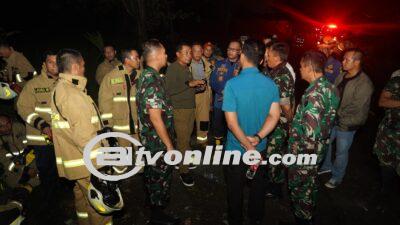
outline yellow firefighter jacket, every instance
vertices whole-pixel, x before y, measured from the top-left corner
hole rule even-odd
[[[131,74],[129,74],[122,64],[121,64],[105,76],[99,90],[99,94],[98,98],[100,110],[102,114],[102,119],[105,120],[105,125],[112,127],[114,131],[130,134],[138,134],[138,119],[136,101],[135,97],[136,93],[136,88],[135,83],[140,74],[140,71],[135,71]]]
[[[117,59],[111,60],[113,61],[108,61],[106,58],[102,63],[98,65],[96,72],[96,77],[95,77],[98,84],[101,85],[103,79],[105,75],[112,71],[114,68],[120,64],[122,63]]]
[[[58,172],[60,177],[64,177],[70,180],[82,179],[89,176],[90,173],[85,166],[83,158],[83,152],[84,148],[89,141],[97,135],[97,131],[101,128],[96,106],[91,97],[87,95],[85,87],[87,82],[85,77],[61,73],[57,83],[52,93],[51,103],[52,115],[52,122],[53,136]],[[95,159],[97,155],[97,151],[100,146],[99,142],[91,151],[91,160]]]
[[[50,105],[51,93],[54,87],[56,80],[49,76],[48,76],[45,67],[40,75],[35,77],[31,80],[27,82],[19,96],[17,103],[18,114],[23,118],[26,123],[26,130],[28,145],[45,145],[50,143],[46,136],[41,134],[41,130],[45,127],[51,125],[51,110]]]
[[[22,53],[15,51],[13,51],[13,52],[9,58],[5,58],[6,63],[7,61],[6,72],[6,78],[8,82],[14,81],[14,79],[16,79],[15,82],[22,84],[25,78],[29,77],[30,73],[32,76],[36,75],[36,72],[34,68],[28,60]],[[14,78],[13,77],[14,72],[16,74],[16,78]]]

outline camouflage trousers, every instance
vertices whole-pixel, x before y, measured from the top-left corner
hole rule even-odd
[[[373,150],[375,155],[376,154],[381,165],[393,167],[395,169],[400,170],[400,128],[398,127],[388,126],[384,119],[379,126],[376,138],[376,141]]]
[[[172,177],[173,167],[165,163],[163,157],[160,157],[156,164],[157,165],[146,165],[144,169],[144,181],[149,200],[152,206],[166,206],[170,198],[170,189]]]
[[[282,155],[287,153],[287,137],[288,133],[286,129],[280,125],[278,125],[268,139],[267,150],[267,157],[269,157],[274,154],[278,154]],[[268,165],[268,176],[271,182],[273,183],[280,184],[284,183],[286,178],[285,173],[286,169],[284,165],[282,164],[278,164],[280,165]]]
[[[317,193],[317,186],[316,181],[318,168],[315,166],[307,168],[294,166],[288,169],[288,185],[290,192],[290,197],[294,213],[295,216],[302,219],[308,220],[312,219],[314,210]]]

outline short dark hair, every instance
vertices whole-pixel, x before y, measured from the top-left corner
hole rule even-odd
[[[115,45],[111,44],[113,43],[105,43],[103,46],[103,51],[106,47],[110,47],[114,49],[115,51],[116,49]]]
[[[124,63],[126,59],[130,57],[130,52],[132,51],[136,51],[136,50],[132,48],[129,48],[121,50],[120,55],[120,59],[122,63]]]
[[[48,56],[57,56],[57,52],[53,50],[47,50],[43,53],[42,58],[43,62],[45,62]]]
[[[163,46],[159,40],[155,39],[151,39],[147,41],[142,45],[142,49],[143,51],[142,55],[145,61],[147,60],[148,56],[156,50],[162,48],[163,48]]]
[[[12,47],[10,43],[5,39],[0,39],[0,47],[3,47],[8,48]]]
[[[191,45],[185,42],[182,42],[178,44],[176,48],[176,52],[180,52],[183,48],[185,46],[191,47]]]
[[[57,54],[57,64],[59,72],[62,73],[67,72],[65,71],[70,71],[71,69],[72,64],[79,63],[83,58],[80,52],[76,50],[72,49],[61,49]]]
[[[346,53],[350,52],[354,52],[353,60],[359,60],[361,65],[362,64],[363,64],[364,53],[361,49],[357,48],[348,48],[350,49],[346,49],[345,52]]]
[[[229,42],[228,46],[232,43],[238,43],[241,49],[242,47],[242,42],[240,40],[236,39],[231,39]]]
[[[248,60],[249,61],[256,66],[259,64],[264,53],[264,48],[262,44],[258,41],[251,39],[249,39],[245,41],[242,48],[242,53]]]
[[[314,50],[309,50],[302,55],[301,62],[302,62],[311,66],[314,72],[319,73],[323,73],[324,71],[325,63],[327,59],[327,58],[323,52]]]
[[[266,44],[265,43],[265,47],[266,49],[271,48],[271,46],[275,44],[276,43],[277,43],[275,39],[272,39],[271,41]]]
[[[289,52],[289,45],[286,43],[282,42],[278,42],[271,45],[270,50],[276,52],[282,61],[286,61],[288,60]]]
[[[192,43],[192,47],[196,45],[199,45],[202,49],[203,47],[203,46],[200,42],[196,41]]]

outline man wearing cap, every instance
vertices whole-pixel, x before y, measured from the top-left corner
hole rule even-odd
[[[203,50],[203,55],[206,60],[212,65],[212,69],[213,69],[215,65],[218,60],[222,60],[222,58],[215,55],[214,52],[214,45],[210,42],[206,42],[203,46],[204,52]]]

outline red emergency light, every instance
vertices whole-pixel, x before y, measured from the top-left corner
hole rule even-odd
[[[336,29],[337,27],[337,25],[332,23],[333,24],[328,24],[327,27],[331,29]]]

